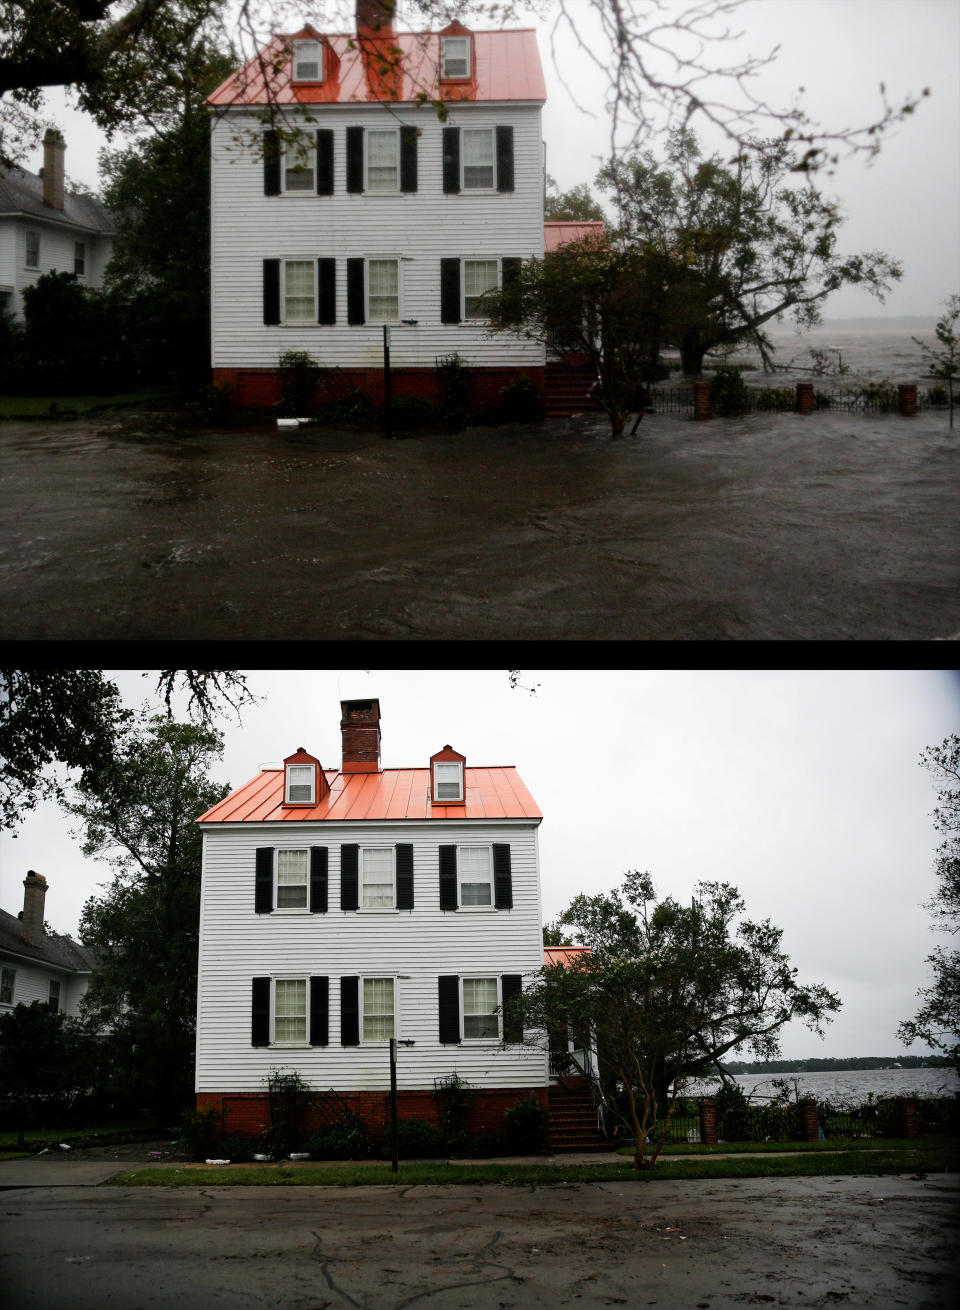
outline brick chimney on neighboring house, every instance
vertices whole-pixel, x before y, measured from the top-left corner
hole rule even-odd
[[[394,37],[393,21],[396,8],[396,0],[356,0],[355,14],[357,35],[367,37]]]
[[[44,906],[47,884],[45,877],[31,870],[24,880],[24,906],[21,917],[22,921],[21,937],[28,944],[36,946],[41,945],[43,938]]]
[[[45,204],[60,211],[64,211],[64,164],[65,142],[59,131],[48,129],[43,140],[44,151],[43,182],[43,200]]]
[[[378,699],[359,700],[341,701],[342,765],[342,773],[347,774],[380,772],[380,712]]]

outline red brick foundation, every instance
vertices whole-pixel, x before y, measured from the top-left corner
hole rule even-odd
[[[266,1093],[197,1093],[196,1110],[215,1109],[220,1116],[219,1136],[248,1135],[260,1134],[270,1124],[269,1101]],[[468,1095],[469,1109],[464,1129],[470,1138],[504,1130],[504,1111],[533,1094],[545,1110],[549,1111],[549,1096],[547,1087],[513,1089],[473,1090]],[[373,1136],[380,1136],[386,1131],[390,1121],[389,1091],[350,1091],[336,1093],[340,1101],[362,1119]],[[398,1117],[402,1119],[417,1117],[439,1127],[439,1106],[433,1091],[398,1091]],[[305,1115],[306,1136],[319,1131],[327,1120],[320,1109],[313,1109]],[[338,1113],[338,1104],[330,1097],[332,1111]],[[313,1093],[322,1102],[328,1094],[323,1092]]]
[[[280,371],[276,369],[213,369],[213,385],[230,389],[229,398],[233,408],[269,409],[282,400]],[[468,366],[465,371],[468,385],[467,412],[496,407],[502,402],[501,389],[525,375],[542,397],[545,384],[544,366],[524,368],[476,368]],[[434,368],[397,368],[391,370],[392,398],[416,395],[437,404],[443,400],[441,378]],[[382,369],[338,369],[338,377],[355,385],[374,406],[379,407],[384,404],[384,374]],[[323,394],[321,369],[318,394]]]
[[[815,394],[813,382],[797,382],[796,387],[796,398],[795,402],[796,412],[806,415],[814,412],[815,406]]]
[[[702,1144],[718,1144],[717,1116],[715,1099],[709,1098],[704,1098],[699,1101],[700,1131],[700,1139]]]
[[[699,381],[694,383],[694,418],[700,420],[712,418],[712,411],[709,381]]]

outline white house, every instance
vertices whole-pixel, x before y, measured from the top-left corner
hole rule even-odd
[[[338,35],[307,27],[279,37],[209,97],[212,114],[212,357],[214,382],[231,386],[243,404],[269,404],[281,397],[278,362],[285,352],[306,352],[323,368],[338,367],[374,401],[382,397],[384,328],[389,326],[393,390],[439,398],[438,360],[456,354],[467,364],[473,404],[495,403],[503,386],[523,373],[542,390],[545,352],[540,344],[487,334],[482,293],[509,280],[523,259],[543,255],[544,150],[540,132],[545,86],[533,30],[471,31],[457,22],[434,34],[394,32],[391,0],[357,0],[357,31]]]
[[[382,1127],[389,1079],[389,1038],[402,1042],[398,1069],[399,1113],[437,1120],[435,1081],[456,1073],[474,1091],[475,1129],[502,1127],[501,1111],[532,1092],[546,1107],[549,1081],[546,1050],[521,1043],[522,1034],[505,1027],[501,1006],[543,965],[537,835],[542,816],[514,766],[476,766],[449,745],[410,768],[381,767],[379,702],[374,700],[341,702],[342,764],[331,771],[303,748],[262,772],[202,816],[203,860],[200,930],[196,1079],[198,1108],[213,1106],[224,1114],[225,1132],[253,1131],[268,1118],[264,1085],[272,1069],[296,1070],[317,1091],[333,1090],[356,1112]]]
[[[29,870],[24,882],[24,909],[16,915],[0,909],[0,1013],[6,1013],[18,1004],[28,1005],[36,1001],[47,1003],[53,1009],[74,1017],[78,1014],[80,1000],[87,989],[95,962],[94,952],[66,935],[44,933],[44,905],[48,885],[44,876]]]
[[[92,196],[66,191],[64,181],[64,141],[59,132],[49,130],[44,139],[44,165],[38,176],[19,168],[0,169],[0,308],[22,318],[23,290],[47,272],[74,273],[81,284],[93,288],[100,287],[112,248],[114,225],[109,213]]]

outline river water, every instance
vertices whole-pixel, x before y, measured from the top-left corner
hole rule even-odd
[[[779,371],[773,374],[763,373],[759,353],[748,346],[738,346],[726,356],[708,356],[707,362],[744,365],[743,378],[752,385],[778,386],[794,380],[814,380],[822,390],[851,388],[867,382],[916,383],[923,388],[936,385],[927,375],[923,352],[914,337],[931,347],[938,346],[934,332],[832,330],[824,327],[803,334],[782,330],[773,331],[768,335],[775,348],[774,363]]]
[[[950,1096],[960,1092],[960,1078],[954,1070],[946,1068],[892,1068],[888,1069],[840,1070],[786,1074],[744,1074],[736,1076],[736,1081],[753,1102],[760,1104],[776,1095],[777,1090],[773,1085],[773,1079],[785,1079],[793,1092],[795,1083],[798,1094],[814,1096],[820,1102],[859,1104],[882,1097],[916,1095],[923,1097]],[[707,1095],[716,1090],[719,1080],[707,1080],[690,1084],[686,1094],[693,1096]]]

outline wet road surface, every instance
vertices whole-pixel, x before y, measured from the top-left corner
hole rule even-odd
[[[763,415],[706,423],[648,415],[636,436],[612,443],[602,418],[383,440],[375,430],[188,429],[160,415],[0,424],[0,636],[4,639],[668,639],[927,639],[960,633],[960,434],[935,412],[911,420],[853,415]]]

